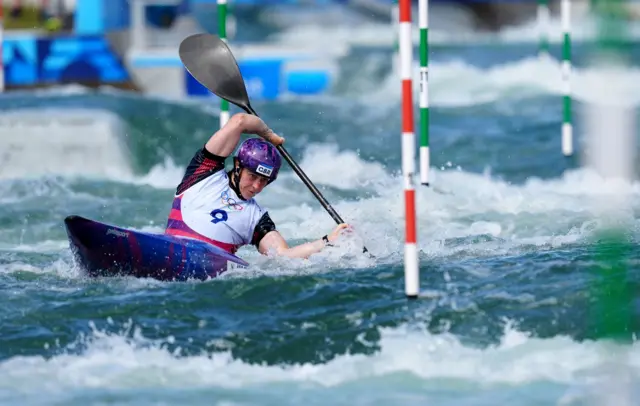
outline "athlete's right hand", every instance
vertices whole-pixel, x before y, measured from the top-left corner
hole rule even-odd
[[[276,146],[284,143],[284,138],[280,137],[267,126],[262,119],[256,116],[248,114],[242,113],[243,115],[243,132],[257,135]]]
[[[332,242],[338,238],[344,233],[350,231],[351,231],[351,226],[345,223],[342,223],[337,226],[327,237],[330,243],[331,242]]]
[[[284,138],[279,136],[274,132],[270,129],[268,129],[266,133],[263,133],[259,134],[260,136],[272,144],[276,146],[280,145],[284,143]]]

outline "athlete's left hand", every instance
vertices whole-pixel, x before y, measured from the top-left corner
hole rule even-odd
[[[334,241],[338,238],[343,234],[348,233],[352,231],[352,227],[346,223],[342,223],[337,226],[327,237],[330,243]]]

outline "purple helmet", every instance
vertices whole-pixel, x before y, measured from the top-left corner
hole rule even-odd
[[[251,171],[268,178],[270,183],[276,179],[281,165],[281,158],[276,148],[270,143],[258,138],[251,138],[244,141],[239,148],[236,154],[236,158],[242,167],[249,169]]]

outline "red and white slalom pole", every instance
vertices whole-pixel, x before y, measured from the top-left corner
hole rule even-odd
[[[411,8],[411,0],[399,0],[399,46],[400,72],[402,87],[402,166],[405,203],[405,250],[404,254],[405,278],[405,292],[408,298],[417,298],[419,291],[419,275],[416,230],[415,195],[414,182],[413,178],[415,173],[415,143],[413,105],[412,66],[413,62]]]

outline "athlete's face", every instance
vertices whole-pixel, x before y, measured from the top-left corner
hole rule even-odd
[[[240,178],[238,187],[244,199],[250,199],[262,191],[267,184],[269,179],[263,176],[257,174],[245,168],[243,168],[240,173]]]

